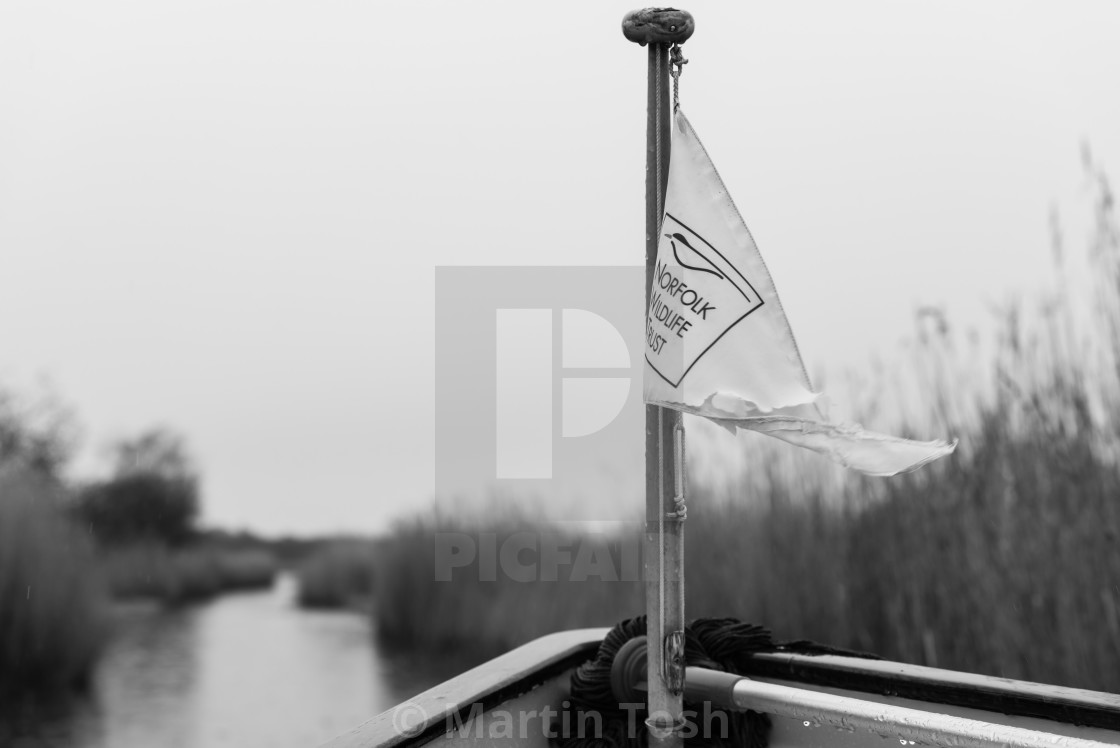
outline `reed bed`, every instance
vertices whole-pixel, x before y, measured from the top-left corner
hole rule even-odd
[[[52,481],[32,472],[0,472],[0,707],[18,706],[25,699],[63,694],[88,687],[94,664],[105,642],[107,603],[92,564],[92,550],[85,538],[75,531],[61,510],[62,489]]]
[[[240,550],[220,549],[203,546],[181,549],[171,549],[159,542],[104,548],[99,554],[98,562],[111,594],[117,600],[149,599],[168,604],[178,604],[210,598],[222,592],[269,588],[273,583],[279,567],[276,561],[267,551],[252,549]]]
[[[690,516],[688,532],[689,615],[733,615],[770,626],[780,638],[804,638],[867,651],[906,662],[1107,691],[1120,691],[1120,674],[1114,666],[1120,651],[1120,549],[1115,541],[1120,522],[1120,474],[1114,465],[1095,462],[1075,435],[1062,442],[1012,435],[1001,430],[1002,419],[992,415],[985,419],[985,447],[972,456],[957,456],[923,476],[900,477],[858,493],[863,480],[848,488],[852,505],[872,491],[886,495],[859,509],[841,508],[820,496],[769,496],[763,507],[731,502]]]
[[[367,605],[373,593],[374,565],[374,545],[368,540],[343,539],[327,541],[298,567],[296,574],[298,585],[298,602],[302,607],[325,609],[353,608]]]
[[[434,522],[416,521],[402,526],[389,538],[381,540],[376,548],[374,622],[378,638],[391,646],[455,653],[478,659],[496,654],[536,637],[562,629],[612,625],[619,620],[642,612],[641,586],[624,573],[630,554],[623,541],[597,537],[580,537],[518,521],[508,520],[498,526],[464,521],[436,526]],[[573,564],[559,564],[554,576],[541,564],[530,581],[522,581],[496,567],[501,562],[488,563],[485,552],[478,552],[470,563],[451,570],[449,581],[438,581],[444,569],[437,569],[437,548],[448,536],[496,549],[498,554],[507,541],[543,542],[570,551]],[[580,553],[598,560],[600,569],[615,569],[615,574],[584,575],[574,564]]]
[[[1078,430],[1012,432],[1002,412],[983,415],[972,453],[961,452],[926,472],[887,480],[856,479],[843,485],[839,498],[828,482],[771,477],[765,488],[693,489],[686,531],[688,617],[732,615],[770,627],[780,639],[805,639],[872,652],[899,661],[1120,693],[1120,543],[1120,469],[1094,452],[1092,436]],[[437,581],[437,538],[450,531],[476,538],[492,533],[498,545],[525,527],[463,525],[450,528],[427,519],[405,527],[378,546],[374,619],[379,636],[394,647],[467,651],[481,659],[552,631],[585,626],[607,626],[644,611],[639,582],[599,578],[573,579],[573,563],[561,565],[557,581],[518,581],[501,572],[487,582],[479,559],[455,571],[452,581]],[[570,538],[568,547],[601,542],[617,560],[622,540]],[[753,468],[755,478],[770,469],[762,463]]]

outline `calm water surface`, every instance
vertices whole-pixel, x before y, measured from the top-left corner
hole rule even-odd
[[[367,617],[351,613],[302,611],[294,605],[294,580],[283,576],[273,591],[225,596],[205,605],[167,611],[150,605],[118,608],[116,635],[98,669],[95,691],[89,699],[49,718],[39,718],[22,726],[15,744],[19,748],[233,748],[312,748],[459,671],[452,663],[426,662],[378,650],[371,634]]]

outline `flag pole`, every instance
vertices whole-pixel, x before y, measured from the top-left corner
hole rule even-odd
[[[643,547],[643,574],[646,604],[648,653],[648,722],[650,748],[680,748],[683,744],[684,627],[683,488],[684,435],[681,412],[646,404],[645,437],[646,508]],[[688,40],[695,27],[690,13],[670,8],[651,8],[629,12],[621,24],[626,39],[648,47],[648,83],[646,163],[646,304],[648,309],[655,268],[670,157],[671,111],[669,84],[670,47]]]

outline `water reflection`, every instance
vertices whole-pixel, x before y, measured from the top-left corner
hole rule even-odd
[[[227,596],[207,605],[170,611],[148,606],[117,609],[117,634],[98,671],[92,697],[49,717],[42,715],[19,726],[15,744],[19,748],[55,747],[60,748],[211,748],[257,746],[308,748],[346,731],[392,705],[449,676],[456,667],[450,663],[431,662],[379,652],[373,644],[367,619],[356,614],[301,611],[293,605],[293,580],[283,577],[272,592]]]

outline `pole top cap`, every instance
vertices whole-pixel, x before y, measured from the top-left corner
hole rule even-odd
[[[645,8],[627,13],[622,22],[622,30],[625,37],[629,40],[643,46],[649,43],[678,44],[685,42],[694,32],[695,24],[691,14],[686,11],[670,8]]]

